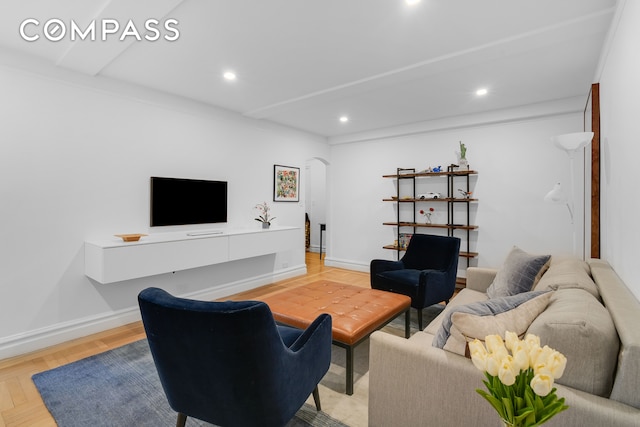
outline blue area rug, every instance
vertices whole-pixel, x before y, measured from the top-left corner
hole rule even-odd
[[[146,339],[41,373],[35,374],[32,378],[46,405],[59,427],[76,427],[121,426],[154,427],[175,425],[177,415],[169,406],[161,386]],[[321,426],[347,427],[345,425],[322,412],[317,412],[313,406],[305,404],[286,427]],[[212,425],[192,418],[187,418],[187,427]]]

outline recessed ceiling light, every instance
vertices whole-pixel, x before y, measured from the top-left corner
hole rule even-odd
[[[476,91],[476,95],[479,96],[483,96],[487,94],[488,92],[489,91],[485,88],[481,88]]]
[[[341,116],[339,119],[339,120],[341,123],[345,123],[349,121],[349,118],[346,116]]]
[[[237,77],[235,73],[230,71],[228,71],[224,73],[223,76],[226,80],[231,81],[236,80]]]
[[[420,3],[421,0],[405,0],[405,3],[410,6],[416,5],[416,4]]]

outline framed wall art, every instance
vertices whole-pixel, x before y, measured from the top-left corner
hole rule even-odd
[[[280,165],[274,165],[274,189],[273,200],[277,202],[299,202],[300,171],[299,168]]]

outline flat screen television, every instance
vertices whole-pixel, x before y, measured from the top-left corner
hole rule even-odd
[[[150,223],[151,227],[197,224],[222,223],[227,222],[227,181],[218,181],[157,177],[150,177]]]

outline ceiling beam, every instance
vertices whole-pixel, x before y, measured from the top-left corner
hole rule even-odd
[[[97,15],[92,18],[96,24],[96,40],[82,40],[68,41],[69,47],[55,65],[93,76],[96,75],[120,55],[133,43],[138,43],[134,36],[129,36],[122,41],[118,40],[129,20],[134,22],[139,33],[143,37],[146,32],[144,24],[147,19],[156,19],[161,22],[173,10],[185,0],[144,0],[140,1],[120,0],[110,0]],[[102,33],[101,24],[105,20],[116,20],[120,26],[120,31],[107,37],[106,41],[101,40]],[[76,22],[81,30],[85,30],[91,21],[91,19],[84,23]]]

